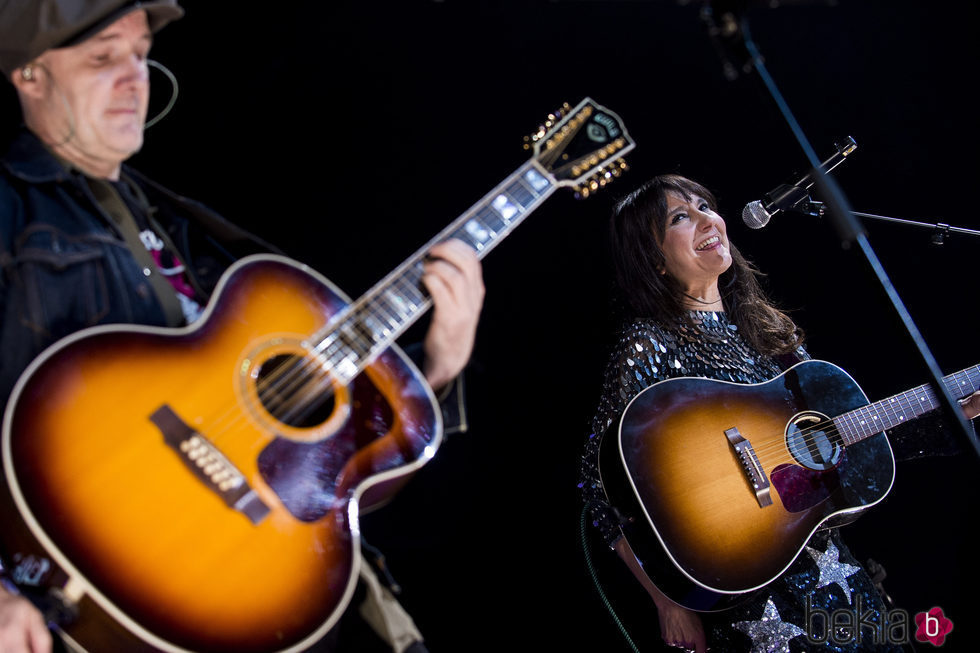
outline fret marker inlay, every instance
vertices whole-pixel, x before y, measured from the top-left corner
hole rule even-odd
[[[550,182],[535,170],[531,169],[526,172],[524,178],[531,186],[536,191],[540,191],[546,188]]]
[[[519,211],[517,207],[504,195],[499,195],[494,200],[492,204],[493,207],[505,222],[509,222]]]

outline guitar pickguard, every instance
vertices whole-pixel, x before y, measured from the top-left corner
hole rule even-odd
[[[351,393],[353,410],[350,419],[331,436],[312,443],[300,442],[280,436],[266,446],[258,457],[258,469],[265,481],[277,495],[291,514],[302,521],[311,522],[321,519],[335,506],[338,496],[344,496],[344,490],[337,485],[344,483],[343,467],[356,452],[389,433],[394,422],[394,414],[389,403],[369,379],[363,376],[355,379]],[[413,452],[406,450],[401,457],[403,464]]]
[[[792,513],[804,512],[813,508],[830,497],[841,485],[836,471],[817,471],[790,464],[784,464],[775,468],[771,474],[771,481],[778,494],[785,509]]]

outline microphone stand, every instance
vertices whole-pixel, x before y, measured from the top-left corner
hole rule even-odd
[[[933,232],[932,239],[933,244],[940,245],[944,244],[951,233],[955,233],[976,236],[980,236],[980,230],[975,230],[953,226],[943,223],[927,223],[866,213],[854,212],[854,215],[866,218],[924,228],[930,229]]]
[[[854,211],[855,216],[893,223],[929,229],[933,232],[931,240],[934,245],[944,245],[951,233],[955,233],[980,237],[980,230],[975,230],[953,226],[943,223],[928,223]],[[799,205],[785,211],[791,212],[812,217],[823,218],[826,214],[826,205],[818,201],[814,201],[807,196],[803,199]]]
[[[955,400],[942,381],[942,374],[932,355],[872,248],[862,227],[837,183],[821,169],[821,163],[767,70],[762,57],[751,37],[747,20],[743,15],[739,21],[743,43],[750,58],[749,63],[755,68],[784,117],[806,155],[811,167],[810,175],[826,205],[826,211],[840,238],[842,247],[846,249],[856,246],[863,256],[869,271],[882,288],[915,347],[930,378],[930,384],[938,397],[947,416],[954,423],[976,454],[980,457],[980,444]]]

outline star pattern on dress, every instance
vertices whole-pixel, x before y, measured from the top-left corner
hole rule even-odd
[[[794,624],[782,621],[773,601],[769,596],[761,619],[757,621],[743,621],[733,623],[733,627],[747,634],[753,641],[751,653],[790,653],[788,641],[806,632]]]
[[[860,571],[859,567],[839,562],[839,551],[833,542],[828,540],[826,551],[822,553],[808,546],[807,551],[813,559],[819,569],[819,579],[817,583],[818,589],[834,583],[841,587],[850,605],[852,600],[851,590],[846,579]]]

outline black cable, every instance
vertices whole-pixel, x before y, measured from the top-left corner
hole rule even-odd
[[[601,586],[596,570],[593,564],[589,548],[588,539],[586,533],[586,525],[588,506],[583,506],[580,521],[580,527],[581,543],[586,565],[601,600],[623,636],[634,652],[640,653],[639,649],[633,641]]]

